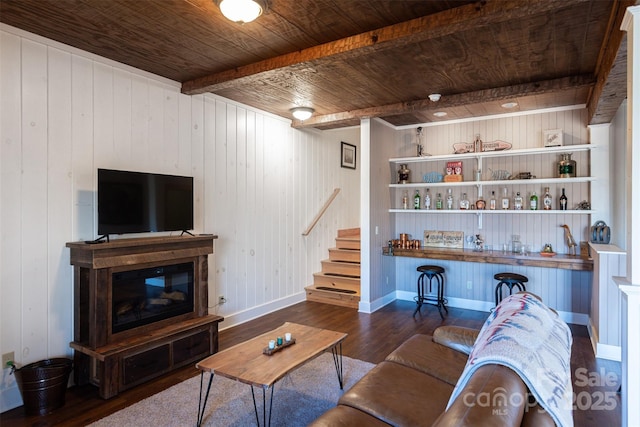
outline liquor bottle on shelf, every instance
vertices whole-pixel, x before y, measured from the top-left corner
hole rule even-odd
[[[491,197],[489,201],[489,209],[492,210],[496,210],[497,201],[496,200],[495,195],[495,191],[492,191],[491,193]]]
[[[533,210],[538,210],[538,197],[535,191],[534,190],[530,198],[530,209]]]
[[[514,198],[514,209],[517,210],[522,210],[523,208],[523,199],[520,193],[521,192],[517,192],[515,197]]]
[[[430,193],[428,188],[427,188],[425,193],[424,200],[424,207],[426,210],[430,210],[431,208],[431,198]]]
[[[459,205],[461,210],[468,210],[470,206],[469,200],[467,198],[467,194],[465,193],[463,193],[463,195],[461,199],[460,200]]]
[[[413,206],[416,210],[421,208],[421,197],[417,188],[414,197],[414,206]]]
[[[545,187],[545,193],[543,197],[543,209],[546,210],[552,210],[552,196],[551,196],[549,191],[549,187]]]
[[[568,201],[567,197],[565,193],[565,188],[562,188],[562,194],[559,200],[560,208],[560,210],[567,210]]]
[[[409,198],[408,191],[406,190],[403,191],[401,202],[402,204],[402,209],[408,209],[409,207]]]
[[[435,204],[436,208],[436,210],[442,210],[443,208],[443,200],[441,194],[442,193],[437,193],[437,196]]]
[[[506,187],[504,187],[503,192],[503,194],[501,202],[501,208],[504,210],[508,210],[509,208],[510,203]]]
[[[454,205],[454,199],[453,197],[451,188],[450,187],[447,191],[446,206],[448,210],[452,210]]]

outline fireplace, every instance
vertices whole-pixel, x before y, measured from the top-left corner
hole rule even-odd
[[[112,290],[112,333],[117,333],[174,317],[193,312],[194,308],[194,270],[193,263],[182,263],[113,273],[111,282]]]
[[[83,242],[68,243],[71,263],[74,267],[74,341],[69,344],[74,350],[74,380],[77,385],[91,383],[98,386],[101,398],[110,398],[123,391],[177,368],[194,362],[216,352],[218,348],[218,324],[223,317],[208,314],[208,256],[213,253],[213,242],[218,236],[159,237],[136,239],[121,239],[99,244],[87,244]]]

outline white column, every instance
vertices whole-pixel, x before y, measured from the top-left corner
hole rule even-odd
[[[627,234],[626,238],[627,260],[626,277],[613,278],[621,290],[622,364],[622,426],[640,426],[640,332],[640,271],[640,223],[636,220],[635,228],[633,223],[634,215],[638,216],[640,212],[640,154],[640,108],[636,107],[640,101],[640,6],[634,6],[627,9],[621,28],[627,35],[628,54],[627,61],[627,92],[628,106],[627,110],[626,183],[626,200]]]
[[[598,148],[590,151],[590,175],[596,179],[591,184],[591,206],[595,213],[591,218],[593,224],[596,220],[604,221],[611,226],[611,209],[614,200],[613,195],[610,189],[611,180],[610,179],[611,164],[610,148],[611,142],[610,134],[611,124],[599,124],[587,126],[590,132],[590,144]]]

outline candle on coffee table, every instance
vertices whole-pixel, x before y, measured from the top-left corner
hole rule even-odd
[[[285,340],[286,342],[290,342],[291,340],[291,333],[287,333],[289,332],[285,333]]]

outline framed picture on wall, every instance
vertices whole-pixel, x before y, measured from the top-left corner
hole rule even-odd
[[[341,142],[341,167],[345,168],[356,169],[356,146],[345,142]]]

